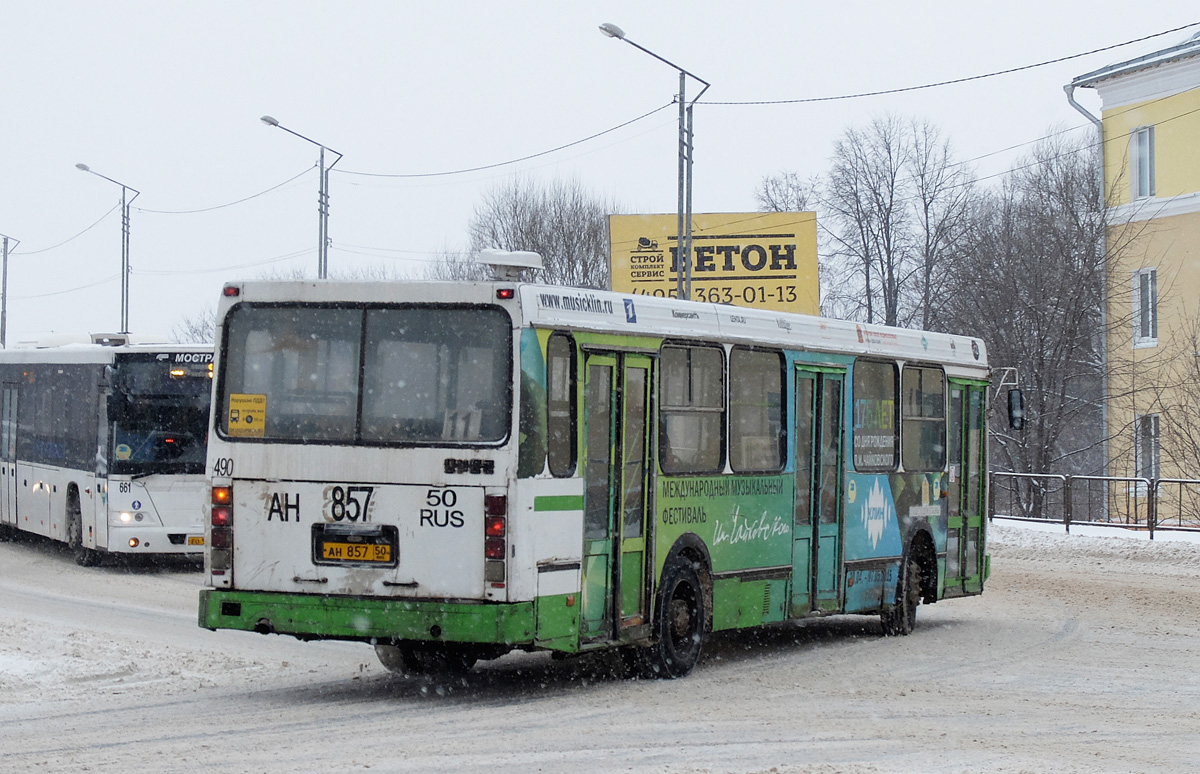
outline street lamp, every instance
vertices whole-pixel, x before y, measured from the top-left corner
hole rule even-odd
[[[611,23],[604,23],[598,27],[605,36],[623,41],[679,71],[679,91],[677,99],[679,104],[678,214],[677,221],[677,297],[690,300],[692,279],[690,259],[692,236],[692,107],[710,86],[708,82],[648,49],[628,39],[621,28]],[[703,84],[703,88],[689,104],[685,100],[685,83],[688,76]]]
[[[20,241],[7,235],[0,235],[2,239],[2,279],[0,283],[0,349],[6,348],[7,288],[8,258],[10,250],[10,239],[13,243],[12,247],[15,248]]]
[[[133,201],[140,195],[140,191],[90,169],[88,165],[81,163],[76,163],[76,169],[95,175],[122,187],[122,250],[121,273],[121,314],[120,333],[129,334],[129,308],[130,242],[130,219],[129,208]],[[133,192],[133,198],[126,198],[129,191]]]
[[[328,271],[328,211],[329,207],[328,176],[329,171],[342,158],[342,154],[282,125],[273,116],[263,115],[260,120],[266,125],[279,128],[297,137],[315,145],[319,147],[319,220],[318,279],[326,279]],[[336,159],[326,168],[324,160],[326,150],[337,155]]]

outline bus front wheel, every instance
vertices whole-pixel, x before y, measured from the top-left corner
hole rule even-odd
[[[680,559],[670,564],[661,579],[658,610],[654,624],[654,643],[642,651],[643,673],[648,676],[671,679],[686,676],[699,660],[704,638],[706,605],[703,588],[694,561]]]
[[[67,539],[68,546],[72,552],[76,563],[81,566],[90,567],[98,564],[101,557],[100,552],[86,547],[83,540],[81,511],[77,497],[73,492],[68,498]]]
[[[881,620],[884,634],[888,636],[902,636],[911,634],[915,626],[917,607],[921,599],[920,576],[920,568],[916,560],[907,555],[902,566],[895,593],[895,603],[891,609],[881,613]]]

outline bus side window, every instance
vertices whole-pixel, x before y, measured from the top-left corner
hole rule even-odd
[[[664,473],[715,473],[720,471],[724,462],[723,447],[724,413],[724,352],[718,347],[671,345],[661,349],[660,416],[660,464]]]
[[[568,334],[553,333],[547,343],[547,378],[548,460],[551,474],[556,477],[569,477],[575,474],[577,457],[576,384],[576,363],[574,342]]]
[[[547,445],[546,366],[537,332],[529,327],[521,332],[520,343],[519,428],[518,463],[517,478],[529,478],[540,474],[545,470],[547,455]]]
[[[906,471],[939,471],[945,468],[947,451],[946,444],[945,379],[941,368],[906,366],[903,371],[901,411],[902,421],[902,463]]]
[[[899,455],[897,412],[897,369],[894,363],[857,359],[853,367],[853,458],[855,470],[861,472],[888,472],[896,469]]]
[[[779,471],[783,465],[786,436],[783,426],[781,398],[784,390],[783,355],[778,352],[755,350],[735,346],[731,351],[729,372],[730,434],[729,452],[731,469],[736,472],[754,472]]]

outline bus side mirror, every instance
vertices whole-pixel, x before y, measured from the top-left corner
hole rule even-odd
[[[1023,396],[1022,392],[1018,389],[1010,389],[1008,393],[1008,410],[1010,427],[1016,430],[1022,429],[1024,424],[1025,410]]]

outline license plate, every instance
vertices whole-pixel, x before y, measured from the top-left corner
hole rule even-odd
[[[314,563],[328,565],[351,564],[396,567],[398,558],[398,529],[393,525],[380,525],[367,528],[352,528],[318,523],[313,525],[312,536],[312,556]]]
[[[332,542],[325,542],[321,544],[322,558],[328,561],[344,561],[378,563],[392,563],[392,553],[391,546],[386,544],[371,544]]]
[[[187,545],[194,545],[203,546],[205,542],[204,536],[189,536],[187,539]]]

